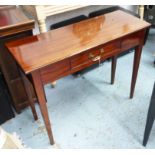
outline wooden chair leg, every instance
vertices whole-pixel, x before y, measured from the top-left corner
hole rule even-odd
[[[112,59],[111,73],[111,84],[114,84],[115,77],[116,67],[117,60],[117,56],[113,56]]]
[[[149,138],[150,133],[152,128],[155,116],[155,84],[154,87],[150,103],[149,110],[148,111],[146,125],[144,135],[143,142],[143,146],[146,146],[147,142]]]
[[[29,102],[29,104],[31,108],[31,110],[33,114],[34,119],[37,120],[38,120],[38,118],[34,103],[33,98],[31,91],[30,83],[27,78],[22,71],[20,71],[22,78],[25,88]]]
[[[38,97],[38,101],[40,106],[41,114],[42,112],[42,117],[43,117],[46,128],[50,142],[50,144],[54,145],[52,144],[54,144],[53,134],[51,128],[51,124],[50,122],[47,108],[46,101],[45,93],[42,81],[41,82],[40,72],[38,71],[36,71],[32,73],[32,78],[33,82],[37,97]]]

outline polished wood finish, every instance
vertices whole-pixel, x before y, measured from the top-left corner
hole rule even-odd
[[[134,60],[133,71],[131,85],[130,98],[133,98],[134,91],[137,78],[137,77],[139,66],[141,55],[142,49],[142,45],[140,45],[135,48]]]
[[[40,70],[40,73],[43,83],[46,84],[52,81],[54,81],[64,76],[69,74],[70,72],[70,62],[67,58],[67,60],[64,60],[53,64],[43,68],[43,69]]]
[[[39,103],[41,112],[45,123],[46,129],[47,130],[50,142],[50,144],[54,144],[53,133],[52,135],[51,124],[49,119],[48,112],[46,102],[45,92],[44,89],[42,81],[40,74],[40,71],[39,70],[34,72],[33,71],[32,76],[33,82],[37,96]]]
[[[18,68],[18,66],[8,51],[8,50],[5,45],[6,42],[15,40],[23,38],[27,36],[31,36],[32,34],[32,30],[34,27],[34,21],[27,18],[20,9],[19,9],[14,6],[0,6],[0,66],[3,73],[9,89],[9,92],[12,98],[13,104],[13,105],[18,113],[20,113],[21,109],[22,109],[29,104],[29,101],[26,95],[26,91],[20,74]],[[36,100],[35,95],[32,87],[31,86],[31,90],[34,100]]]
[[[44,120],[49,137],[51,143],[54,143],[47,110],[45,92],[43,86],[44,85],[65,76],[76,72],[87,67],[105,59],[112,57],[112,72],[111,83],[114,83],[115,72],[116,68],[116,59],[117,55],[121,53],[125,50],[129,50],[131,48],[136,48],[134,62],[133,73],[131,87],[130,97],[133,97],[134,90],[137,76],[140,57],[142,50],[142,46],[144,42],[146,30],[150,25],[148,22],[142,21],[137,18],[122,11],[114,11],[114,12],[93,18],[68,26],[55,30],[49,31],[49,32],[19,40],[8,43],[6,45],[10,52],[17,62],[21,68],[24,73],[33,76],[31,81],[36,91],[40,105],[41,110]]]
[[[21,40],[17,42],[13,42],[9,44],[9,48],[12,54],[21,66],[25,73],[29,73],[44,66],[48,65],[80,53],[83,51],[89,50],[93,48],[111,41],[128,35],[132,33],[141,30],[151,25],[144,21],[140,21],[139,19],[121,11],[114,11],[116,12],[106,14],[101,16],[70,25],[63,28],[58,29],[47,32],[49,33],[44,33]],[[137,35],[133,34],[122,42],[122,45],[129,49],[132,44],[137,45],[140,39],[138,35],[140,35],[139,31]],[[36,52],[32,52],[32,48]]]
[[[34,20],[28,19],[23,13],[20,9],[18,9],[14,6],[6,6],[2,7],[1,5],[0,10],[0,37],[1,37],[17,33],[24,31],[29,30],[34,28]],[[23,28],[24,26],[24,30]]]
[[[81,53],[72,57],[71,62],[71,67],[73,70],[79,67],[81,68],[79,69],[82,69],[82,65],[88,64],[89,67],[91,63],[92,64],[96,63],[97,60],[95,59],[98,55],[100,57],[97,57],[101,60],[106,58],[105,57],[112,53],[117,52],[120,50],[120,42],[118,42],[116,41],[104,46],[100,46],[94,49],[90,50],[86,51],[88,52]]]

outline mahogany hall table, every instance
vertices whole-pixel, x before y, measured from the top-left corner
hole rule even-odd
[[[20,68],[24,83],[25,83],[27,94],[31,102],[31,107],[35,120],[37,119],[36,111],[34,105],[32,101],[32,95],[30,92],[30,87],[31,83],[34,86],[46,128],[49,138],[51,144],[54,144],[53,133],[52,135],[51,125],[48,114],[46,103],[46,98],[44,89],[44,85],[51,82],[73,73],[78,71],[98,62],[108,58],[112,58],[111,81],[112,85],[114,81],[116,65],[116,58],[118,54],[131,48],[135,48],[133,71],[131,85],[130,98],[134,97],[133,96],[140,60],[143,44],[144,46],[145,35],[146,31],[150,26],[150,24],[137,18],[122,11],[115,11],[110,13],[93,18],[61,28],[37,35],[14,41],[7,43],[6,45],[9,51],[16,61]]]

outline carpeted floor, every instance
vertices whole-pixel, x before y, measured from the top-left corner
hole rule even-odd
[[[45,88],[48,102],[48,108],[53,130],[54,137],[58,148],[116,148],[120,149],[129,148],[143,148],[142,143],[143,136],[148,108],[155,78],[155,68],[153,64],[154,59],[152,55],[155,50],[155,31],[151,29],[147,43],[143,51],[137,82],[133,100],[129,99],[129,95],[133,60],[133,52],[118,59],[115,83],[114,85],[110,85],[110,72],[111,64],[110,62],[106,62],[99,67],[81,76],[76,78],[72,76],[69,76],[57,81],[57,86],[53,90],[48,84]],[[2,125],[5,130],[9,132],[16,132],[28,148],[56,148],[49,145],[49,143],[40,112],[39,108],[36,104],[37,111],[39,116],[39,121],[34,122],[30,108],[25,109],[20,115]],[[155,148],[155,123],[154,125],[146,148]]]

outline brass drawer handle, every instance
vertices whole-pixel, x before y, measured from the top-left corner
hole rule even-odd
[[[102,49],[101,47],[100,52],[101,55],[105,52],[103,48]]]
[[[91,60],[95,62],[95,61],[99,61],[101,58],[101,56],[97,56],[91,59]]]
[[[92,61],[96,61],[100,60],[101,56],[100,55],[96,56],[91,53],[90,52],[89,57]]]
[[[90,53],[89,52],[89,57],[92,61],[96,61],[100,60],[103,53],[105,52],[103,48],[101,48],[100,51],[100,55],[96,56],[94,54]]]
[[[89,53],[89,57],[90,59],[95,57],[96,56],[91,53]]]

